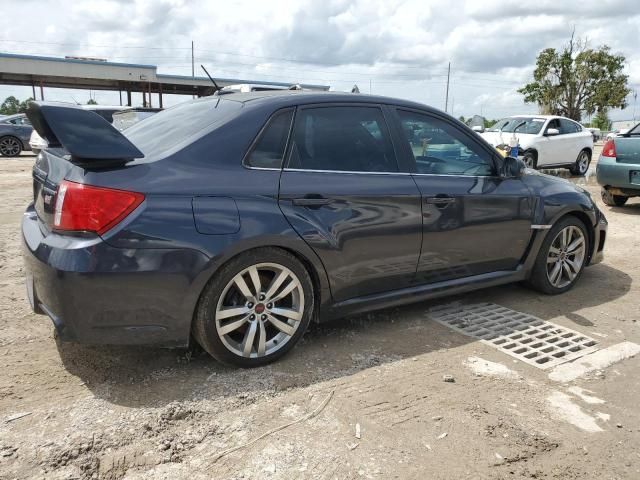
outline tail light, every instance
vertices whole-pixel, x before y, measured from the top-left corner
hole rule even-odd
[[[98,234],[103,234],[120,222],[142,203],[144,195],[140,193],[81,184],[64,180],[59,185],[56,198],[53,229],[57,231],[77,231],[94,232]]]
[[[616,152],[615,143],[613,139],[610,139],[605,142],[603,146],[601,155],[605,157],[609,157],[614,158],[616,157]]]

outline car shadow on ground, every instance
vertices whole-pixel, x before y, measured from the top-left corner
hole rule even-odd
[[[215,361],[202,351],[181,349],[176,350],[136,347],[83,346],[71,343],[58,343],[58,349],[63,363],[68,372],[80,378],[95,396],[111,403],[131,407],[159,407],[174,401],[198,400],[234,396],[246,398],[271,394],[294,387],[302,387],[353,374],[365,369],[414,356],[435,353],[429,360],[432,370],[438,369],[437,351],[462,346],[476,340],[454,332],[428,318],[428,309],[436,305],[456,301],[465,303],[492,302],[548,320],[562,315],[577,325],[573,328],[585,330],[595,324],[577,312],[583,309],[613,301],[627,293],[631,286],[631,276],[602,263],[586,269],[580,281],[574,289],[562,295],[553,297],[545,296],[516,284],[486,289],[463,295],[360,315],[318,325],[312,325],[297,347],[281,360],[269,366],[246,370],[227,367]]]
[[[628,203],[622,207],[609,207],[611,212],[624,214],[629,215],[640,215],[640,201],[635,203]],[[607,211],[604,211],[605,215],[607,214]]]

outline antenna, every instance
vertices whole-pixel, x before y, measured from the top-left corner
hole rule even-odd
[[[204,71],[215,87],[218,92],[220,89],[220,88],[215,81],[208,72],[205,67],[201,64],[201,67]]]

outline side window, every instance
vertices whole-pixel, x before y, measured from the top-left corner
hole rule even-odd
[[[381,110],[376,107],[348,107],[323,107],[302,109],[298,113],[294,130],[292,149],[288,164],[289,168],[313,170],[321,170],[363,172],[398,172],[398,167],[388,130]]]
[[[250,152],[245,161],[246,166],[261,168],[281,168],[291,124],[293,114],[293,110],[289,109],[277,113],[270,118]]]
[[[489,154],[481,147],[471,140],[462,132],[455,127],[435,117],[407,111],[398,110],[401,126],[415,160],[417,173],[428,174],[442,174],[480,176],[488,176],[493,174],[493,163]]]
[[[578,131],[577,126],[578,125],[573,122],[565,119],[560,119],[560,133],[562,134],[566,134],[575,133]]]
[[[545,132],[552,128],[557,129],[562,133],[559,119],[554,119],[550,120],[546,128]]]

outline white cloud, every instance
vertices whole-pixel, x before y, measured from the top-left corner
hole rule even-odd
[[[408,98],[443,108],[447,63],[452,62],[451,99],[455,115],[473,115],[481,108],[488,117],[535,111],[535,106],[525,106],[516,89],[530,78],[537,53],[544,47],[562,47],[575,27],[578,35],[589,38],[593,47],[605,43],[627,57],[627,70],[634,85],[640,87],[640,52],[636,47],[640,32],[640,12],[634,2],[615,0],[597,2],[544,0],[529,3],[518,0],[453,1],[435,0],[386,1],[382,0],[292,0],[211,2],[207,0],[76,0],[72,3],[49,0],[24,0],[3,5],[3,18],[11,18],[0,35],[0,51],[48,55],[85,55],[123,62],[157,64],[160,72],[190,74],[190,41],[195,40],[197,64],[204,63],[215,76],[249,79],[331,84],[335,89],[349,89],[356,82],[365,93],[371,84],[373,93]],[[69,100],[70,92],[47,89],[47,98]],[[118,94],[98,92],[98,101],[115,103]],[[0,86],[0,97],[17,89],[12,87]],[[72,92],[75,99],[88,99],[87,92]],[[631,116],[631,109],[612,115],[619,118]],[[30,89],[18,89],[22,97],[30,94]]]

